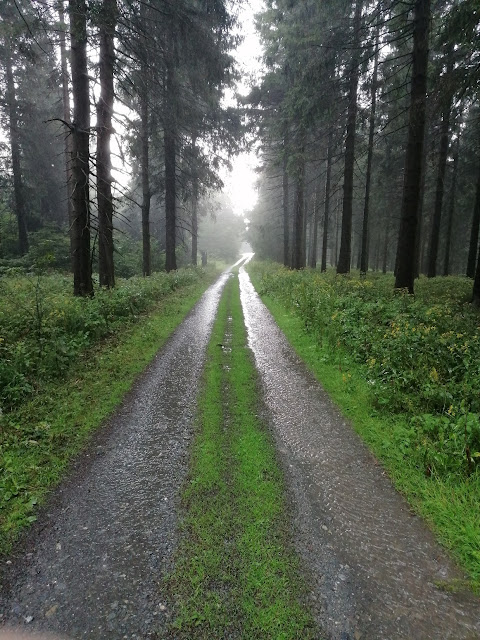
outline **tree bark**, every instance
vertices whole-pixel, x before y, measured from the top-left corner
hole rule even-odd
[[[144,61],[142,64],[142,86],[140,94],[141,159],[142,206],[141,207],[142,229],[142,268],[143,276],[147,277],[151,275],[151,254],[150,231],[150,206],[151,198],[149,174],[149,116],[147,67]]]
[[[380,235],[378,232],[376,235],[374,264],[374,271],[377,272],[379,268],[380,245]]]
[[[429,34],[431,7],[430,0],[415,0],[414,11],[412,69],[407,147],[405,160],[404,181],[399,238],[397,248],[397,266],[395,284],[395,288],[406,288],[410,293],[414,293],[415,261],[416,253],[415,249],[419,207],[425,126],[426,100],[429,42]]]
[[[282,203],[283,211],[283,260],[284,266],[291,266],[290,257],[290,247],[289,228],[290,224],[289,205],[289,178],[287,170],[288,160],[287,152],[288,142],[288,135],[286,132],[284,136],[283,151],[282,184],[282,195],[283,199]]]
[[[319,196],[321,188],[321,178],[318,178],[317,188],[316,188],[314,197],[313,216],[311,228],[311,249],[309,259],[309,266],[315,270],[317,262],[318,242],[318,234],[319,212]]]
[[[113,247],[113,217],[114,209],[113,205],[110,144],[112,131],[112,121],[114,97],[114,65],[115,59],[114,42],[115,28],[117,16],[117,5],[116,0],[103,0],[100,18],[100,59],[99,64],[100,86],[100,96],[97,106],[97,198],[99,242],[99,280],[101,286],[113,287],[115,283],[114,272]]]
[[[480,164],[479,167],[477,180],[475,201],[470,236],[469,250],[468,257],[466,275],[471,278],[475,278],[475,266],[477,257],[478,241],[480,225]]]
[[[354,29],[352,60],[349,76],[349,91],[347,121],[347,128],[345,145],[344,190],[342,216],[342,225],[340,251],[337,267],[337,273],[344,274],[350,272],[353,204],[353,193],[355,150],[356,118],[357,114],[357,94],[360,69],[359,64],[359,57],[360,33],[362,9],[362,0],[356,0],[353,29]]]
[[[166,64],[166,112],[164,132],[165,174],[165,204],[166,226],[166,272],[176,270],[176,255],[175,251],[176,247],[176,85],[175,70],[173,60],[169,59]]]
[[[308,234],[309,230],[309,217],[308,196],[308,192],[305,188],[305,177],[303,183],[303,204],[304,208],[303,217],[303,240],[302,247],[301,262],[304,268],[307,264],[308,257],[307,252],[309,246],[308,242],[309,238]]]
[[[335,268],[338,264],[339,254],[340,237],[340,209],[342,200],[340,196],[338,196],[336,201],[335,208],[335,260],[334,264]]]
[[[10,44],[6,36],[5,41],[6,94],[6,98],[9,120],[9,128],[14,191],[15,207],[15,214],[17,219],[19,247],[19,251],[21,255],[28,253],[29,249],[29,242],[27,232],[25,202],[23,188],[23,181],[21,171],[21,149],[20,145],[17,100],[15,93],[15,89]]]
[[[374,65],[372,77],[371,96],[371,105],[369,123],[369,135],[367,161],[366,175],[365,198],[362,231],[360,262],[360,273],[365,275],[368,270],[368,232],[371,182],[373,151],[375,128],[376,106],[376,98],[378,75],[379,47],[379,28],[377,25],[375,39],[375,48]]]
[[[90,252],[90,226],[89,181],[90,174],[89,163],[89,138],[90,116],[89,85],[87,62],[87,9],[85,0],[69,0],[69,8],[71,39],[71,57],[72,83],[74,111],[73,116],[73,151],[72,168],[73,190],[73,216],[72,235],[74,278],[74,296],[88,296],[93,294],[92,272]]]
[[[438,171],[437,176],[435,200],[431,232],[427,276],[431,278],[436,276],[436,270],[442,213],[444,192],[445,177],[449,146],[449,127],[451,106],[449,105],[442,114],[442,119],[440,139],[440,145]]]
[[[304,199],[305,173],[304,147],[302,146],[300,150],[297,171],[295,189],[294,233],[294,243],[293,262],[292,267],[295,269],[300,269],[305,267],[305,231],[304,218],[305,214]]]
[[[68,62],[68,57],[66,49],[66,27],[64,15],[64,7],[63,0],[58,3],[58,9],[60,28],[60,55],[61,63],[62,85],[63,109],[63,118],[67,123],[71,123],[71,113],[69,83]],[[73,222],[73,216],[72,197],[73,193],[72,166],[72,137],[69,130],[65,136],[65,167],[67,198],[67,211],[69,230],[72,226]],[[72,257],[73,255],[73,249],[71,245],[70,250]],[[73,258],[72,259],[72,271],[73,269]]]
[[[453,159],[452,177],[449,200],[448,215],[446,238],[446,246],[445,251],[443,275],[448,277],[450,268],[450,256],[452,240],[452,234],[453,222],[455,211],[455,202],[458,167],[459,143],[459,138],[457,138]]]
[[[415,256],[415,279],[419,278],[422,267],[424,248],[422,244],[422,237],[424,233],[425,222],[424,217],[424,206],[425,192],[426,172],[427,150],[427,140],[425,137],[424,141],[422,163],[422,172],[420,184],[420,192],[418,210],[417,216],[418,220],[416,235]]]
[[[194,193],[193,197],[192,206],[192,264],[197,267],[198,261],[198,200],[198,196]]]
[[[323,223],[322,253],[321,266],[321,271],[326,272],[327,258],[328,236],[329,227],[330,205],[331,175],[333,150],[333,131],[330,126],[328,137],[327,160],[326,172],[325,191],[324,216]]]
[[[472,303],[476,306],[480,306],[480,248],[479,250],[477,260],[475,275],[473,289]]]
[[[193,172],[192,185],[192,264],[197,267],[198,261],[197,255],[198,253],[198,192],[199,190],[197,174],[195,168]],[[196,136],[192,135],[192,143],[193,155],[195,155],[196,141]]]
[[[385,274],[387,273],[388,259],[389,235],[389,222],[387,221],[385,226],[384,241],[383,245],[382,262],[382,273]]]

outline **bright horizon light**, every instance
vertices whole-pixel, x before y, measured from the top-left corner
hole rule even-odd
[[[251,82],[258,81],[262,68],[260,59],[262,51],[259,37],[255,28],[254,15],[264,10],[263,0],[250,0],[240,6],[238,18],[239,24],[238,31],[244,38],[233,54],[236,60],[242,76],[236,87],[237,92],[241,95],[248,95]],[[243,216],[254,207],[258,199],[256,187],[257,174],[254,172],[257,165],[257,154],[253,151],[241,153],[232,160],[232,170],[221,177],[225,183],[224,191],[230,198],[235,214]]]
[[[263,0],[249,0],[239,7],[237,32],[243,36],[243,40],[233,53],[241,74],[241,78],[234,90],[241,95],[247,95],[250,90],[250,84],[254,81],[258,81],[261,74],[262,66],[260,58],[262,52],[259,38],[255,28],[254,15],[264,10]],[[254,151],[240,153],[231,160],[232,171],[225,170],[221,171],[221,177],[224,183],[223,192],[227,194],[231,201],[234,213],[239,216],[243,216],[254,207],[258,199],[256,184],[257,175],[255,171],[258,162],[257,155]],[[114,155],[112,173],[117,185],[117,196],[127,187],[131,181],[132,158],[124,157],[119,148],[119,138],[115,135],[110,143]],[[116,117],[122,119],[132,115],[129,109],[117,101],[115,107]],[[234,92],[228,90],[226,98],[226,102],[235,106]],[[124,127],[121,122],[116,122],[116,128],[120,133]]]

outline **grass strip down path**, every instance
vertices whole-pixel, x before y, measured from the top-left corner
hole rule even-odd
[[[303,360],[375,455],[382,463],[396,487],[406,498],[416,513],[423,517],[443,545],[448,548],[462,567],[469,575],[470,579],[465,582],[436,584],[440,588],[453,592],[468,589],[480,595],[480,536],[478,504],[480,493],[480,473],[475,473],[469,477],[448,476],[444,477],[428,476],[412,447],[403,448],[404,434],[411,429],[404,415],[380,410],[374,406],[368,370],[356,361],[351,353],[337,341],[334,349],[329,341],[316,334],[313,328],[306,328],[305,319],[296,308],[287,306],[282,298],[270,292],[262,277],[263,263],[252,264],[247,268],[253,284],[278,325],[298,355]]]
[[[304,604],[305,588],[299,574],[297,561],[289,537],[289,520],[284,497],[284,487],[271,436],[259,416],[259,401],[257,375],[247,343],[239,294],[238,275],[230,277],[221,301],[209,348],[198,412],[198,431],[193,446],[190,471],[183,497],[182,537],[176,556],[175,572],[169,578],[167,586],[177,613],[172,632],[175,638],[242,638],[269,639],[318,638],[311,616]]]
[[[0,415],[0,556],[9,553],[20,532],[36,520],[37,507],[44,501],[48,491],[57,485],[64,476],[72,459],[85,447],[89,437],[115,409],[119,405],[137,377],[145,368],[218,274],[216,270],[200,274],[196,281],[166,294],[148,314],[139,317],[136,323],[125,325],[115,334],[83,354],[63,379],[45,382],[33,398],[15,411]]]

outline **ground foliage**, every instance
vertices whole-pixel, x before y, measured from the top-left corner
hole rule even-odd
[[[127,323],[135,322],[140,314],[149,310],[168,293],[199,280],[202,276],[202,270],[183,269],[170,274],[157,273],[149,278],[134,277],[119,282],[115,289],[99,289],[93,298],[79,299],[71,294],[72,278],[58,274],[20,276],[14,272],[0,278],[0,410],[7,412],[32,395],[43,381],[60,377],[66,372],[85,350],[116,331]]]
[[[292,271],[274,264],[252,266],[260,274],[262,291],[277,299],[303,318],[306,330],[330,347],[330,359],[341,366],[344,351],[362,367],[369,387],[373,407],[380,413],[407,415],[406,428],[397,433],[399,451],[405,455],[413,455],[428,475],[463,476],[480,472],[480,367],[480,337],[479,314],[469,303],[471,284],[470,279],[455,277],[419,280],[415,297],[393,291],[392,276],[371,275],[361,280],[358,276],[338,277],[332,272],[324,274],[314,270]],[[344,376],[347,386],[349,373],[345,371]]]

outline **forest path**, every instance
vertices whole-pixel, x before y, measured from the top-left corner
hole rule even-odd
[[[87,453],[80,459],[71,478],[58,489],[26,542],[27,552],[12,563],[6,576],[9,592],[0,596],[0,623],[58,633],[67,638],[146,639],[165,628],[170,614],[162,599],[159,583],[171,567],[172,552],[176,544],[177,513],[181,486],[185,476],[195,413],[197,391],[207,346],[222,290],[228,277],[226,272],[209,289],[140,377],[122,405],[93,441]]]
[[[318,383],[298,358],[255,291],[245,270],[240,267],[241,297],[250,346],[260,373],[266,403],[293,505],[296,546],[310,575],[313,609],[321,626],[334,640],[471,640],[480,638],[480,600],[468,594],[453,594],[440,590],[435,583],[464,578],[437,543],[421,519],[412,514],[406,501],[395,490],[379,464],[344,419]]]
[[[0,595],[2,622],[61,634],[69,638],[143,639],[160,637],[166,629],[171,613],[161,593],[161,580],[170,569],[177,540],[176,528],[180,489],[185,475],[199,380],[219,299],[228,275],[224,274],[208,291],[137,382],[120,409],[95,440],[93,448],[80,461],[72,477],[60,488],[29,539],[26,554],[9,567],[10,592]],[[296,545],[310,578],[313,610],[329,638],[337,640],[471,640],[480,638],[480,603],[473,596],[442,592],[434,583],[462,577],[419,518],[412,515],[404,499],[395,491],[379,465],[345,421],[290,346],[254,290],[243,267],[240,271],[241,296],[249,338],[262,381],[264,396],[286,477],[293,509]]]

